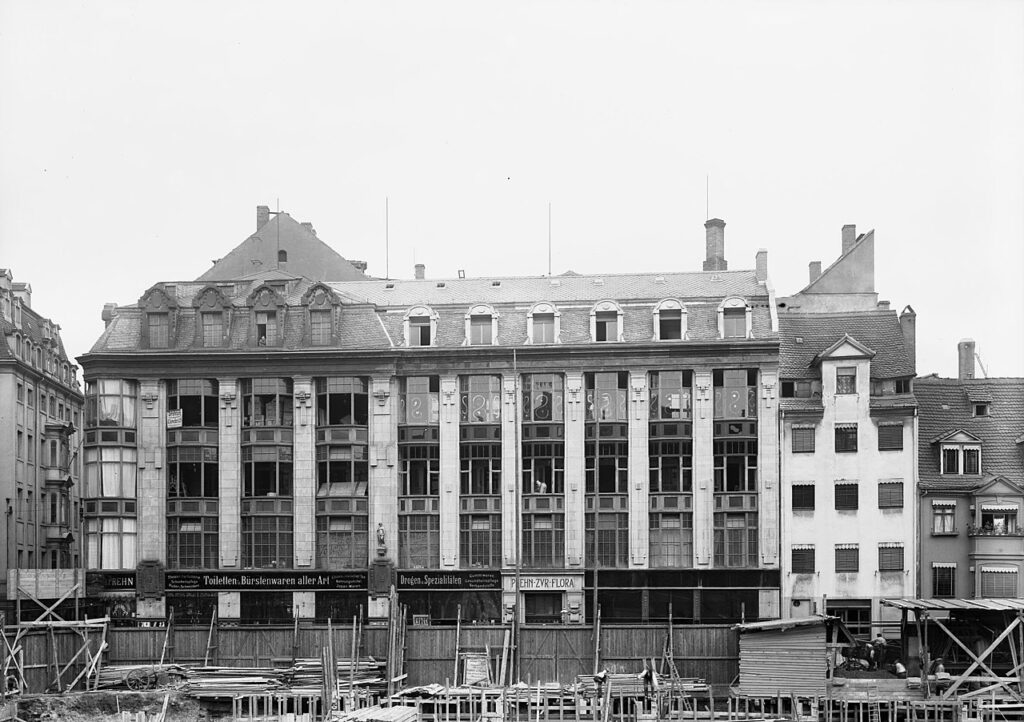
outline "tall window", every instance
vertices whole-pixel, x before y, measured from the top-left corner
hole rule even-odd
[[[664,420],[691,419],[691,403],[692,373],[688,371],[660,371],[651,373],[649,377],[650,409],[650,418]]]
[[[738,492],[757,492],[757,458],[758,452],[756,434],[756,429],[754,424],[730,424],[715,423],[715,439],[713,443],[714,457],[714,490],[719,493]]]
[[[460,376],[460,422],[466,424],[489,424],[501,422],[501,377],[496,375],[489,376]]]
[[[169,344],[169,313],[161,313],[151,312],[147,314],[148,334],[149,344],[150,348],[167,348]]]
[[[586,529],[585,548],[592,554],[596,553],[596,566],[607,568],[624,568],[628,566],[628,513],[611,512],[587,513],[585,519]],[[595,566],[592,562],[589,566]]]
[[[692,440],[681,438],[652,438],[649,442],[649,479],[650,493],[667,493],[692,492]]]
[[[716,567],[757,567],[758,531],[756,513],[734,513],[720,512],[714,514],[714,563]]]
[[[400,379],[400,396],[399,423],[408,424],[437,424],[439,420],[439,376],[411,376]]]
[[[722,314],[723,338],[746,338],[747,334],[747,310],[744,306],[739,308],[723,308]]]
[[[281,515],[253,515],[247,514],[242,516],[242,529],[243,565],[247,568],[291,568],[293,556],[293,521],[291,516]]]
[[[435,444],[404,444],[399,446],[400,480],[400,494],[406,496],[435,496],[439,494],[439,446]]]
[[[328,345],[331,341],[332,330],[331,325],[331,310],[310,310],[310,320],[311,344],[319,346]]]
[[[652,568],[666,568],[691,567],[693,563],[693,512],[659,512],[649,514],[650,530],[649,528],[650,564]]]
[[[951,598],[956,596],[956,563],[936,563],[932,562],[932,596],[936,598]]]
[[[595,315],[595,333],[594,340],[597,342],[613,342],[619,340],[619,327],[618,329],[619,316],[618,311],[598,311]]]
[[[501,568],[501,514],[461,514],[460,519],[460,555],[462,568]]]
[[[524,514],[522,520],[523,565],[530,568],[559,568],[564,566],[565,535],[564,514]]]
[[[272,345],[276,345],[278,333],[277,326],[277,313],[274,311],[256,311],[256,329],[257,345],[261,346]]]
[[[399,530],[398,548],[399,566],[403,568],[438,568],[440,564],[440,532],[439,501],[440,455],[438,421],[438,377],[407,377],[400,380],[400,413],[398,434]]]
[[[586,493],[591,494],[624,494],[628,492],[628,442],[609,440],[607,441],[588,441],[585,445],[585,463]]]
[[[956,534],[955,518],[956,502],[952,501],[948,502],[941,502],[936,500],[932,502],[932,535]]]
[[[856,367],[840,367],[836,369],[836,394],[855,394],[857,391],[856,376]]]
[[[460,490],[462,496],[499,495],[501,491],[500,485],[501,477],[501,442],[469,442],[465,441],[460,444]]]
[[[535,313],[532,316],[532,342],[536,344],[555,342],[555,315],[553,312],[547,313]]]
[[[219,311],[215,312],[202,312],[201,316],[203,336],[203,343],[204,347],[212,348],[222,346],[224,337],[223,326],[223,313]]]
[[[492,315],[472,315],[470,318],[470,326],[469,345],[490,345],[493,343],[492,322]]]
[[[682,310],[678,308],[669,308],[663,307],[659,309],[658,315],[657,340],[681,340],[683,337]]]
[[[427,347],[431,345],[431,318],[428,316],[410,316],[407,321],[408,325],[409,346],[414,347]]]

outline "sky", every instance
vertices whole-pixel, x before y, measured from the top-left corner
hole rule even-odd
[[[255,230],[255,207],[263,203],[314,224],[319,236],[347,258],[366,260],[370,275],[412,278],[414,263],[424,263],[428,277],[548,274],[557,273],[692,271],[702,266],[707,217],[724,218],[729,269],[753,268],[756,250],[766,248],[776,294],[789,296],[807,284],[809,261],[833,262],[840,254],[842,225],[876,231],[876,289],[897,311],[910,304],[917,313],[918,373],[956,376],[956,342],[971,336],[989,376],[1024,375],[1024,0],[682,2],[623,1],[473,2],[48,1],[0,0],[0,264],[33,288],[33,308],[58,322],[69,355],[85,354],[102,332],[103,303],[131,304],[156,281],[193,280]]]

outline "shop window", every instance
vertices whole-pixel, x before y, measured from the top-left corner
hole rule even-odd
[[[262,515],[242,515],[242,527],[243,567],[250,568],[288,569],[292,567],[293,551],[293,520],[291,516]]]
[[[886,480],[878,483],[878,508],[904,508],[904,486],[902,481]]]
[[[804,510],[815,510],[815,486],[812,484],[794,484],[792,487],[792,507],[793,511]]]
[[[474,514],[462,513],[460,517],[460,555],[461,567],[465,569],[478,568],[501,568],[501,514]]]
[[[366,515],[318,515],[316,521],[316,556],[318,569],[365,569],[367,565],[369,544],[368,519]]]
[[[955,516],[956,502],[952,501],[948,502],[932,501],[932,534],[937,535],[956,534]]]
[[[834,429],[835,443],[835,452],[840,453],[845,453],[856,452],[858,449],[857,424],[843,423],[845,424],[836,424]]]
[[[895,571],[904,571],[904,548],[902,544],[880,544],[878,550],[878,568],[880,572]]]
[[[688,568],[693,566],[693,512],[660,512],[649,514],[649,559],[651,568]]]
[[[479,376],[463,376],[459,378],[460,390],[460,422],[466,424],[500,423],[501,417],[501,377],[496,375],[481,375]]]
[[[564,514],[543,514],[523,513],[522,518],[522,565],[528,568],[562,568],[565,564],[565,535]]]
[[[183,517],[169,516],[167,520],[168,530],[168,567],[174,569],[216,569],[218,565],[219,546],[218,541],[218,518],[212,515],[200,517]]]
[[[878,426],[878,451],[891,450],[903,450],[904,446],[903,434],[904,426],[902,422],[897,423],[883,423]]]
[[[564,417],[564,381],[561,374],[525,374],[523,378],[523,421],[530,422],[562,422]]]
[[[813,453],[815,450],[815,438],[816,428],[813,426],[796,426],[794,425],[791,430],[791,448],[793,453]]]
[[[816,571],[815,564],[815,547],[804,545],[802,546],[794,546],[791,550],[791,569],[793,574],[812,574]]]
[[[261,624],[290,624],[294,623],[293,604],[293,596],[291,592],[276,592],[255,591],[240,593],[240,617],[248,623]]]
[[[857,483],[837,483],[834,488],[836,510],[857,510],[859,507],[859,487]]]
[[[530,592],[523,594],[524,600],[524,622],[534,624],[551,624],[560,622],[562,618],[561,613],[563,605],[561,593],[548,593]]]
[[[439,376],[419,376],[417,377],[404,377],[399,379],[400,384],[399,399],[400,406],[399,413],[399,423],[406,424],[437,424],[439,420]]]
[[[956,595],[956,569],[957,565],[954,563],[932,563],[932,596],[935,598],[954,598]]]
[[[758,563],[758,536],[757,513],[731,513],[719,512],[714,514],[714,566],[719,567],[756,567]]]
[[[855,544],[840,544],[835,546],[835,571],[838,573],[854,573],[859,572],[859,546]]]
[[[836,370],[836,395],[856,394],[857,390],[857,372],[856,367],[838,367]]]
[[[405,569],[438,568],[440,563],[440,520],[438,514],[401,514],[399,518],[399,567]]]

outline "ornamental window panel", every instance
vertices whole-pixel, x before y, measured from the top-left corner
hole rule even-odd
[[[527,568],[560,568],[565,566],[565,527],[563,514],[545,514],[523,513],[522,518],[522,565]]]
[[[477,376],[463,376],[459,378],[460,390],[460,422],[471,424],[496,423],[501,421],[501,377],[497,375],[481,375]]]
[[[522,442],[523,494],[564,494],[564,443],[560,441],[551,441],[526,441]]]
[[[758,528],[756,512],[735,513],[717,512],[714,516],[713,524],[714,552],[714,563],[716,567],[736,568],[741,567],[756,567],[758,563]]]
[[[815,564],[815,550],[813,546],[794,546],[791,550],[791,569],[794,574],[812,574],[816,571]]]
[[[903,434],[904,426],[902,422],[897,423],[884,423],[879,425],[878,430],[878,450],[903,450],[904,446]]]
[[[399,567],[405,569],[427,569],[438,568],[440,564],[440,520],[438,514],[404,514],[399,516]]]
[[[692,415],[692,371],[659,371],[649,373],[649,399],[650,419],[655,420],[671,420],[690,419]]]
[[[586,513],[585,526],[585,547],[589,567],[614,568],[626,568],[628,564],[628,513],[609,512],[595,513]]]
[[[794,484],[792,487],[792,508],[794,511],[801,510],[815,510],[815,486],[812,484]]]
[[[693,566],[693,512],[657,512],[649,514],[649,559],[651,568],[688,568]]]
[[[902,481],[898,481],[887,480],[878,483],[878,508],[904,508],[904,486]]]
[[[369,546],[368,520],[367,515],[356,515],[318,515],[316,521],[316,555],[317,567],[321,569],[366,569]]]
[[[902,544],[881,544],[878,549],[878,568],[880,572],[893,571],[904,571],[904,548]]]
[[[586,390],[586,419],[591,422],[598,421],[615,421],[624,422],[628,421],[628,405],[627,400],[628,372],[591,373],[584,373],[584,378]]]
[[[956,596],[956,563],[932,563],[932,596],[935,598],[952,598]]]
[[[835,546],[835,571],[838,573],[854,573],[859,572],[859,546],[855,544],[842,544]]]
[[[368,381],[361,377],[319,377],[315,381],[317,412],[317,426],[368,426]]]
[[[564,380],[562,374],[525,374],[523,378],[523,421],[532,422],[562,422],[564,418]]]
[[[480,568],[501,568],[501,514],[472,514],[462,513],[460,517],[460,566],[465,569]]]
[[[713,371],[714,401],[714,413],[716,419],[728,419],[757,418],[757,369],[734,369],[724,370],[720,369]]]
[[[399,405],[399,423],[406,424],[439,424],[439,377],[435,376],[418,376],[400,378]]]
[[[857,510],[859,507],[859,487],[857,483],[839,483],[834,486],[835,506],[835,510]]]
[[[838,367],[836,370],[836,395],[855,394],[857,391],[857,372],[856,367]]]
[[[248,568],[292,568],[293,552],[293,520],[291,516],[256,515],[242,515],[242,527],[243,567]]]
[[[167,546],[168,552],[167,566],[172,569],[216,569],[218,565],[219,546],[218,541],[218,520],[217,516],[187,517],[168,516]]]

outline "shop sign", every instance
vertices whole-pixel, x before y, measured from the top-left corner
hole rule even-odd
[[[367,571],[335,572],[290,572],[238,571],[225,571],[195,572],[165,571],[165,591],[304,590],[358,590],[367,588]],[[136,572],[87,572],[87,585],[90,594],[118,591],[136,591]]]
[[[529,592],[538,591],[563,591],[574,592],[581,591],[583,587],[583,575],[522,575],[519,580],[519,591]],[[505,577],[505,591],[516,592],[516,577],[511,575]]]
[[[166,429],[173,429],[182,428],[183,422],[182,409],[167,410],[166,419]]]
[[[134,571],[128,572],[114,572],[88,571],[86,575],[86,594],[92,596],[106,592],[125,591],[134,592],[136,584],[136,575]]]
[[[398,571],[396,588],[407,590],[495,590],[500,589],[502,585],[500,571]]]

